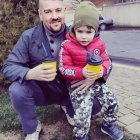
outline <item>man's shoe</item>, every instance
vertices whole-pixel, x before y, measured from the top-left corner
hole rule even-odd
[[[75,116],[73,115],[74,113],[72,111],[68,110],[69,109],[65,106],[61,106],[61,108],[64,112],[68,121],[68,123],[72,126],[74,126],[74,120],[72,116]]]
[[[39,134],[41,130],[41,125],[40,121],[38,121],[38,125],[37,126],[36,131],[31,134],[27,134],[26,138],[24,139],[27,140],[38,140],[39,138]]]
[[[102,124],[101,130],[102,132],[108,135],[114,139],[117,140],[121,140],[123,137],[123,132],[117,128],[118,127],[114,124],[112,124],[107,126],[103,125]]]

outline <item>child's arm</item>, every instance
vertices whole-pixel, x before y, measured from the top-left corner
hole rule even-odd
[[[72,60],[72,58],[66,46],[62,46],[64,47],[61,47],[61,50],[59,56],[59,69],[64,78],[70,80],[80,80],[84,79],[82,71],[82,68],[74,66]]]
[[[92,71],[88,71],[86,67],[84,67],[83,72],[83,76],[87,79],[91,80],[94,79],[95,80],[99,78],[103,78],[102,77],[107,75],[107,73],[108,75],[112,67],[112,65],[110,59],[107,53],[106,52],[105,44],[103,42],[100,47],[100,57],[101,57],[103,61],[101,69],[98,74],[94,74]]]
[[[83,75],[86,79],[91,80],[92,80],[92,81],[97,79],[98,75],[98,74],[93,73],[93,71],[89,71],[87,68],[87,67],[86,65],[83,69]],[[102,69],[102,68],[101,67],[101,69]],[[102,76],[103,76],[103,75],[102,74]]]

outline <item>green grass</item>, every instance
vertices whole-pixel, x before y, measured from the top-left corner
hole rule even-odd
[[[38,107],[36,109],[37,114],[39,121],[40,119],[43,124],[51,125],[55,127],[55,123],[60,122],[61,122],[62,126],[60,126],[60,129],[58,133],[56,133],[51,140],[71,140],[72,138],[72,129],[67,123],[64,113],[61,113],[59,108],[58,106],[50,105],[52,106]],[[17,114],[16,114],[11,105],[11,103],[8,95],[5,91],[4,93],[0,95],[0,133],[3,132],[11,131],[17,132],[22,130],[21,127]],[[101,135],[101,139],[107,140],[104,136],[100,131],[100,127],[95,123],[91,125],[93,125],[93,128],[91,128],[91,131],[95,133],[95,134],[92,135],[96,138]],[[137,140],[140,139],[136,136],[131,135],[133,134],[125,133],[125,134],[123,140]]]
[[[11,130],[15,130],[13,131],[20,129],[21,127],[19,123],[18,118],[16,114],[12,108],[8,95],[7,96],[6,92],[0,95],[0,132],[8,131]]]
[[[4,93],[0,95],[0,132],[4,132],[12,130],[12,131],[16,131],[21,130],[21,126],[17,115],[12,107],[8,94],[5,91]],[[46,121],[46,117],[47,118],[48,122],[49,120],[53,120],[53,118],[57,118],[56,117],[54,112],[59,109],[56,108],[58,107],[50,106],[46,107],[46,106],[44,107],[37,107],[36,110],[39,121],[40,119],[42,123]]]

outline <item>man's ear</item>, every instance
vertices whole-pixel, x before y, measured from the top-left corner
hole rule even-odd
[[[38,12],[40,20],[42,21],[42,14],[39,8],[38,11]]]

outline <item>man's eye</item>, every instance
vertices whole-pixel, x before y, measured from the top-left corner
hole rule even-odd
[[[62,10],[63,9],[57,9],[56,12],[60,13]]]
[[[49,10],[44,10],[44,13],[49,14],[47,13],[51,13],[51,11]]]

